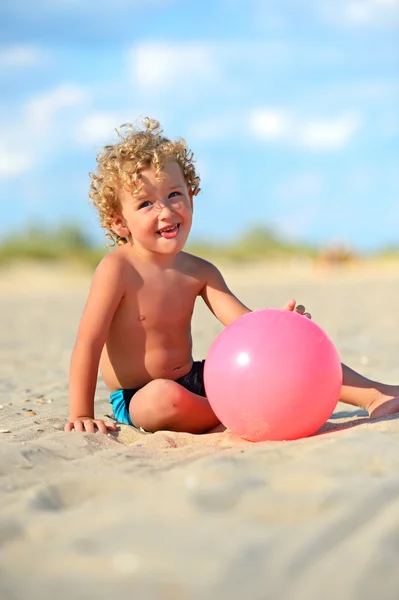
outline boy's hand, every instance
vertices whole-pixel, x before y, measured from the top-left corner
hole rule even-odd
[[[307,313],[305,307],[302,305],[296,305],[296,301],[293,299],[289,301],[285,305],[284,309],[290,311],[294,311],[310,319],[311,319],[311,315],[308,311]]]
[[[64,428],[65,432],[70,432],[74,430],[78,432],[82,432],[95,433],[96,430],[103,434],[107,434],[108,430],[113,431],[117,430],[116,426],[113,423],[87,417],[82,417],[67,423]]]

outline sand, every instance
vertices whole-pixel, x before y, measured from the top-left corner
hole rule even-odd
[[[371,422],[363,411],[341,404],[318,435],[293,442],[251,444],[221,431],[200,436],[162,432],[146,436],[122,425],[116,435],[63,433],[67,410],[67,382],[69,358],[89,284],[86,274],[51,268],[23,268],[0,272],[0,600],[90,598],[311,600],[328,599],[397,600],[399,591],[399,414]],[[308,265],[293,264],[289,267],[228,269],[225,276],[233,289],[252,308],[281,307],[291,296],[304,303],[335,342],[343,360],[366,375],[391,383],[398,382],[399,281],[395,270],[348,269],[344,271],[315,270]],[[202,358],[221,327],[200,303],[194,317],[195,358]],[[111,413],[106,391],[100,379],[96,397],[97,416]]]

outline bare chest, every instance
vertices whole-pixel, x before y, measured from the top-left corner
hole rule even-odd
[[[202,286],[200,281],[194,277],[173,274],[151,277],[143,281],[141,287],[129,286],[118,310],[120,319],[131,324],[140,324],[145,330],[167,326],[170,327],[182,325],[189,325],[197,296],[199,295]]]

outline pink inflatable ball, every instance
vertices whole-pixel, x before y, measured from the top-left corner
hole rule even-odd
[[[292,440],[312,435],[324,424],[331,415],[339,399],[342,385],[342,367],[337,351],[329,338],[319,326],[302,315],[284,310],[267,309],[248,313],[232,323],[221,332],[211,346],[205,363],[204,380],[207,397],[215,414],[228,429],[243,438],[252,441],[279,440]]]

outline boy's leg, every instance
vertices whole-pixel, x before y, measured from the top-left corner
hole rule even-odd
[[[137,426],[152,432],[160,430],[183,431],[194,433],[202,433],[208,431],[220,423],[210,406],[208,400],[189,391],[175,381],[163,379],[157,379],[149,383],[141,389],[133,396],[129,408],[130,417]],[[370,380],[342,363],[343,375],[343,383],[340,401],[368,410],[370,417],[375,418],[385,416],[399,412],[399,386],[389,385]]]
[[[370,380],[343,364],[342,363],[343,375],[343,383],[340,400],[345,403],[360,407],[368,411],[370,416],[374,418],[385,416],[399,412],[399,386],[389,385]]]
[[[180,431],[192,433],[203,433],[215,427],[220,423],[211,408],[207,399],[189,391],[175,381],[164,379],[157,379],[150,382],[138,391],[133,396],[129,406],[129,414],[134,424],[152,433],[159,430]]]

